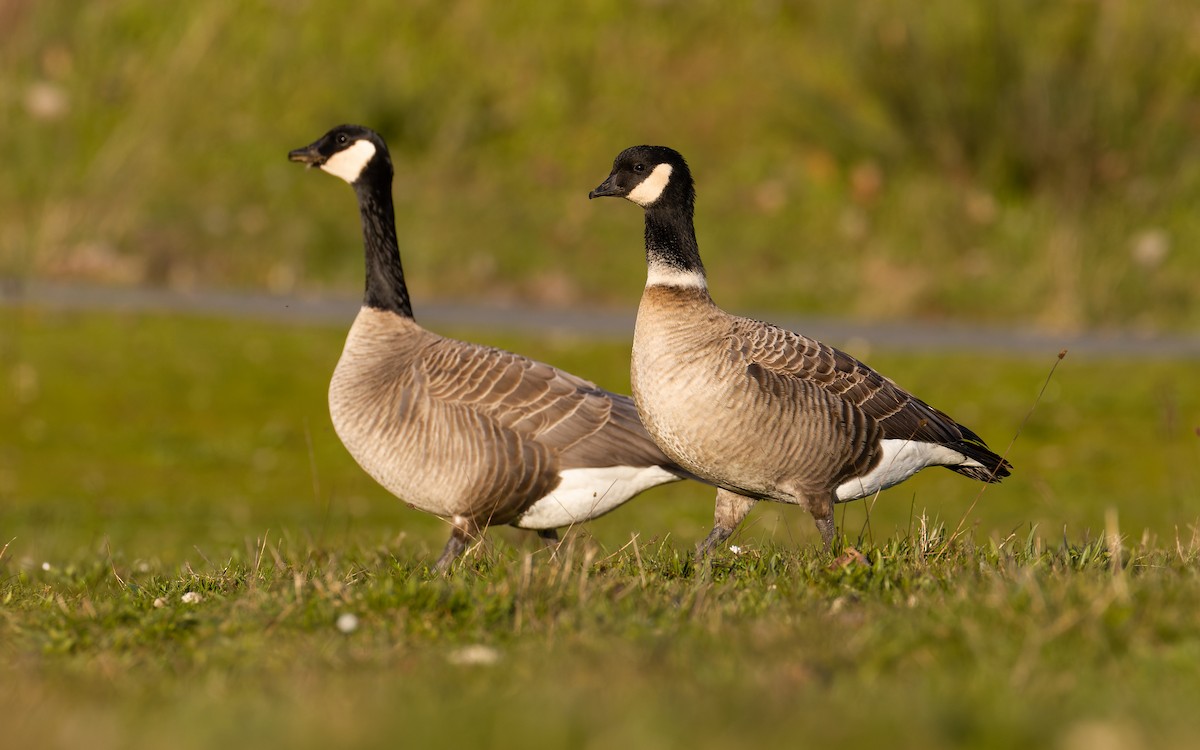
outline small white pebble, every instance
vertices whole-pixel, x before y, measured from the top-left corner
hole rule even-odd
[[[480,665],[484,666],[496,664],[500,657],[500,653],[494,648],[481,644],[467,646],[450,653],[447,658],[452,664],[463,665]]]
[[[343,613],[337,617],[336,626],[339,631],[346,634],[356,631],[359,625],[359,619],[354,613]]]
[[[154,600],[153,605],[154,608],[162,608],[166,606],[166,601],[163,597],[159,597]]]
[[[41,567],[43,571],[50,571],[51,569],[51,565],[48,561],[42,563]]]
[[[198,592],[190,591],[183,594],[181,598],[181,601],[186,604],[195,604],[202,601],[202,597]]]

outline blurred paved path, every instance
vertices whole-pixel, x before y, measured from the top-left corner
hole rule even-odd
[[[1200,336],[1170,335],[1143,335],[1127,331],[1060,334],[968,324],[916,322],[856,322],[826,318],[768,314],[766,320],[866,356],[868,350],[940,350],[986,352],[1052,357],[1065,348],[1073,355],[1132,358],[1200,359]],[[164,289],[0,280],[0,306],[66,310],[152,312],[247,318],[273,321],[348,326],[359,306],[358,298],[312,298],[212,291],[177,291]],[[471,303],[417,302],[416,318],[433,330],[486,329],[535,334],[565,334],[626,340],[632,337],[636,301],[631,300],[629,311],[497,307]]]

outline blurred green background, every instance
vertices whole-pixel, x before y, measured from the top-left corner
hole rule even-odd
[[[641,280],[640,212],[586,201],[620,149],[643,141],[673,145],[690,159],[699,183],[698,232],[717,300],[734,309],[799,311],[871,318],[965,318],[1062,329],[1103,326],[1188,329],[1200,322],[1195,301],[1200,255],[1190,251],[1200,235],[1200,9],[1192,2],[977,0],[689,2],[358,2],[346,7],[313,2],[167,3],[150,0],[63,4],[8,0],[0,5],[0,117],[5,158],[0,177],[0,273],[128,284],[354,292],[362,282],[352,197],[288,164],[284,154],[345,120],[374,126],[393,144],[400,234],[415,299],[479,297],[548,305],[633,306]]]
[[[291,539],[290,546],[338,550],[378,546],[405,561],[432,562],[449,534],[445,521],[406,507],[359,469],[338,441],[329,420],[325,392],[345,335],[343,326],[300,325],[162,315],[0,310],[0,325],[17,333],[0,354],[8,362],[10,397],[0,401],[0,546],[12,541],[5,558],[26,567],[92,554],[197,566],[245,553],[256,537]],[[1200,518],[1200,396],[1193,361],[1119,361],[1068,355],[1038,398],[1055,358],[943,353],[929,354],[878,353],[871,362],[974,429],[1017,467],[1000,485],[986,486],[939,468],[926,471],[875,499],[839,505],[836,521],[851,544],[912,533],[924,515],[981,543],[1034,533],[1051,545],[1099,538],[1112,511],[1129,540],[1155,546],[1193,543]],[[685,481],[650,490],[619,510],[582,528],[612,551],[626,544],[634,533],[687,553],[712,527],[712,489]],[[451,330],[446,333],[518,351],[592,378],[603,387],[629,392],[628,341]],[[739,532],[735,544],[810,548],[820,543],[810,516],[799,508],[761,502]],[[538,547],[532,533],[501,527],[487,535],[504,554]],[[331,176],[319,176],[330,188],[342,189]]]

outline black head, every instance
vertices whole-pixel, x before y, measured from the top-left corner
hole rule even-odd
[[[694,188],[690,171],[684,158],[676,151],[668,147],[642,145],[625,149],[615,158],[610,176],[599,186],[589,193],[589,198],[604,197],[623,197],[645,208],[668,205],[690,211],[694,201]]]
[[[354,185],[367,175],[383,178],[390,182],[392,175],[390,156],[384,139],[374,131],[361,125],[339,125],[308,146],[290,151],[288,155],[289,160],[306,164],[310,167],[317,167]]]

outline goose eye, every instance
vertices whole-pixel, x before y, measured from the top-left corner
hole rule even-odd
[[[336,140],[339,145],[345,145],[348,141],[348,136],[343,133],[338,135]]]
[[[641,163],[638,163],[633,166],[634,171],[640,173],[645,170],[645,165]]]

